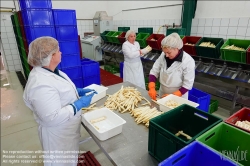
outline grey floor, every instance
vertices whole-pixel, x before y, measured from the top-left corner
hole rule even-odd
[[[31,110],[25,106],[22,96],[23,94],[23,88],[21,85],[15,72],[6,72],[1,63],[1,146],[1,152],[2,154],[3,150],[8,151],[33,150],[32,151],[42,150],[40,142],[38,136],[37,124],[35,121]],[[111,166],[112,164],[91,138],[90,140],[86,142],[79,145],[81,151],[91,151],[95,155],[96,159],[100,162],[102,166]],[[220,107],[218,111],[213,114],[224,119],[229,117],[229,111]],[[90,137],[89,135],[83,127],[81,127],[81,140]],[[40,166],[44,164],[17,164],[20,165],[36,165]],[[13,165],[11,164],[1,163],[2,166]],[[1,162],[3,161],[2,158],[3,156],[1,155]],[[228,102],[227,105],[231,105]]]

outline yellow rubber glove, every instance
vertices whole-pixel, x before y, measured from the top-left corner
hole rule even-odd
[[[148,93],[151,98],[151,99],[156,100],[156,97],[157,93],[155,89],[155,82],[150,82],[148,85],[149,90]]]
[[[173,93],[173,94],[180,97],[182,96],[182,93],[178,90]]]

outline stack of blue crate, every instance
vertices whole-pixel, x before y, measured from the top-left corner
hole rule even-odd
[[[57,9],[53,9],[53,14],[55,27],[56,37],[59,43],[60,50],[62,53],[61,62],[58,66],[58,68],[67,74],[72,81],[74,83],[75,83],[76,87],[83,88],[84,86],[83,84],[82,71],[80,59],[80,50],[78,42],[78,33],[77,29],[76,12],[75,10]]]
[[[39,37],[46,36],[56,37],[54,25],[54,23],[52,11],[52,5],[51,0],[19,0],[19,4],[20,4],[23,22],[26,35],[26,39],[29,45],[33,40],[34,40]]]

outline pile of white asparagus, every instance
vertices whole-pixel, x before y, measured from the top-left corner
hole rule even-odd
[[[209,42],[203,42],[198,46],[209,47],[215,48],[215,45],[213,43]]]
[[[234,124],[237,126],[245,129],[250,131],[250,122],[246,120],[244,121],[238,121]]]
[[[112,95],[108,95],[108,97],[105,103],[104,104],[105,107],[110,109],[111,110],[119,110],[121,113],[130,112],[130,111],[135,109],[142,100],[144,100],[147,102],[141,105],[143,106],[146,105],[151,105],[149,101],[145,98],[141,96],[141,94],[136,88],[130,87],[123,87],[122,85],[121,89]]]

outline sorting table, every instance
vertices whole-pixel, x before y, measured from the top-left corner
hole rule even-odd
[[[153,158],[148,152],[148,137],[149,129],[143,124],[139,124],[139,125],[135,122],[135,118],[131,116],[128,112],[122,114],[118,111],[113,111],[127,122],[122,127],[122,133],[104,141],[101,141],[82,123],[83,126],[107,157],[114,165],[125,166],[151,166],[158,165],[158,161]],[[137,88],[138,91],[140,91],[141,95],[146,98],[150,101],[150,98],[147,91],[135,85],[128,82],[124,82],[122,83],[113,85],[108,87],[107,94],[113,94],[119,90],[123,87],[128,87],[128,86]],[[107,96],[97,102],[95,106],[100,106],[104,105],[105,100],[106,102]]]

